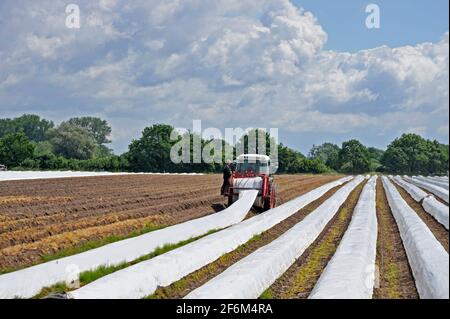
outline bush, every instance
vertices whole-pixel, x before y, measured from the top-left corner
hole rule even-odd
[[[0,163],[9,167],[14,167],[19,166],[27,159],[32,159],[34,151],[35,146],[31,143],[23,132],[18,132],[5,135],[4,137],[0,139]]]

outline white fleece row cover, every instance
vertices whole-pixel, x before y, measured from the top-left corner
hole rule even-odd
[[[323,272],[315,287],[309,297],[311,299],[372,299],[373,291],[375,280],[375,267],[377,240],[376,190],[377,177],[373,176],[365,186],[353,214],[352,220],[334,255]]]
[[[68,298],[95,299],[133,299],[142,298],[151,294],[160,286],[165,287],[199,269],[215,261],[223,255],[232,251],[248,241],[254,236],[263,232],[289,217],[308,204],[324,195],[327,191],[348,181],[352,177],[348,177],[322,186],[278,207],[226,229],[164,254],[121,270],[99,279],[81,288],[68,293]]]
[[[443,188],[449,190],[449,183],[444,181],[439,181],[429,177],[417,176],[416,178],[416,176],[412,178],[415,178],[422,181],[438,186]]]
[[[449,255],[427,226],[416,213],[406,202],[394,186],[386,176],[382,178],[388,201],[397,224],[399,228],[400,233],[415,280],[417,289],[421,299],[449,299]]]
[[[442,187],[446,189],[449,189],[449,184],[448,180],[446,180],[439,178],[431,176],[423,177],[425,176],[417,176],[424,179],[426,179],[425,180],[436,184],[437,185]]]
[[[79,273],[97,268],[102,265],[109,266],[133,261],[154,251],[159,247],[169,244],[176,244],[182,241],[204,235],[209,231],[224,228],[242,221],[250,210],[257,196],[257,190],[242,192],[241,198],[232,205],[221,212],[135,237],[110,244],[75,255],[41,264],[0,276],[0,298],[29,298],[40,292],[42,288],[61,282],[69,281],[78,278]]]
[[[317,238],[345,201],[349,195],[364,179],[362,176],[358,176],[352,181],[345,185],[326,201],[295,226],[270,244],[261,248],[235,264],[209,282],[190,293],[186,298],[189,299],[256,299],[286,271],[303,253]]]
[[[404,176],[404,179],[409,182],[413,184],[429,191],[440,198],[448,203],[449,203],[449,191],[444,189],[441,187],[434,185],[430,183],[406,176]]]
[[[263,179],[260,177],[255,177],[251,178],[242,178],[234,179],[233,182],[233,187],[239,188],[238,189],[238,193],[246,189],[258,189],[258,190],[262,189]]]
[[[429,195],[429,194],[420,188],[406,181],[399,176],[394,176],[396,177],[391,177],[396,183],[407,191],[407,192],[415,201],[420,202],[425,198],[431,195]]]
[[[413,199],[422,204],[423,209],[432,216],[448,230],[449,228],[449,207],[446,205],[438,201],[434,196],[429,194],[425,192],[421,189],[414,185],[403,180],[400,176],[393,177],[393,179],[398,185],[404,189],[410,194]]]
[[[5,172],[0,172],[0,182],[4,181],[25,180],[42,179],[67,178],[74,177],[85,177],[106,176],[129,175],[201,175],[203,174],[189,173],[129,173],[121,173],[99,172],[88,172],[66,171],[7,171]]]
[[[449,182],[449,181],[447,177],[441,177],[436,176],[432,177],[429,177],[437,181],[447,183],[448,186]]]

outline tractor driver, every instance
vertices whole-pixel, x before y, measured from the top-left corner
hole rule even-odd
[[[227,160],[223,170],[223,184],[221,190],[221,194],[224,194],[228,186],[229,187],[230,185],[230,177],[231,179],[233,169],[231,160]]]

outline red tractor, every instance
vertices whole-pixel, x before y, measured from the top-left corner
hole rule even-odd
[[[270,159],[267,155],[249,154],[239,155],[236,161],[236,169],[232,174],[230,181],[230,185],[224,192],[224,196],[228,196],[228,204],[230,205],[238,199],[241,191],[250,190],[259,190],[258,196],[255,202],[255,206],[262,208],[265,211],[275,207],[277,200],[276,187],[271,169]]]

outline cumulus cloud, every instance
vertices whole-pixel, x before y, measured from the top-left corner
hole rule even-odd
[[[439,43],[427,43],[397,48],[381,47],[354,53],[324,51],[327,35],[312,13],[303,11],[287,0],[211,0],[140,0],[129,2],[117,0],[80,1],[81,29],[73,30],[65,28],[65,1],[7,1],[2,4],[0,16],[4,26],[0,31],[0,109],[2,114],[12,116],[24,111],[36,112],[57,120],[77,115],[88,114],[103,116],[112,122],[118,150],[123,151],[130,138],[135,138],[140,129],[155,122],[169,122],[176,126],[187,126],[195,119],[201,119],[208,125],[220,127],[279,127],[281,135],[285,132],[302,134],[318,132],[329,135],[346,134],[350,137],[379,136],[380,144],[386,143],[386,138],[409,130],[448,142],[448,117],[449,53],[448,32]]]

